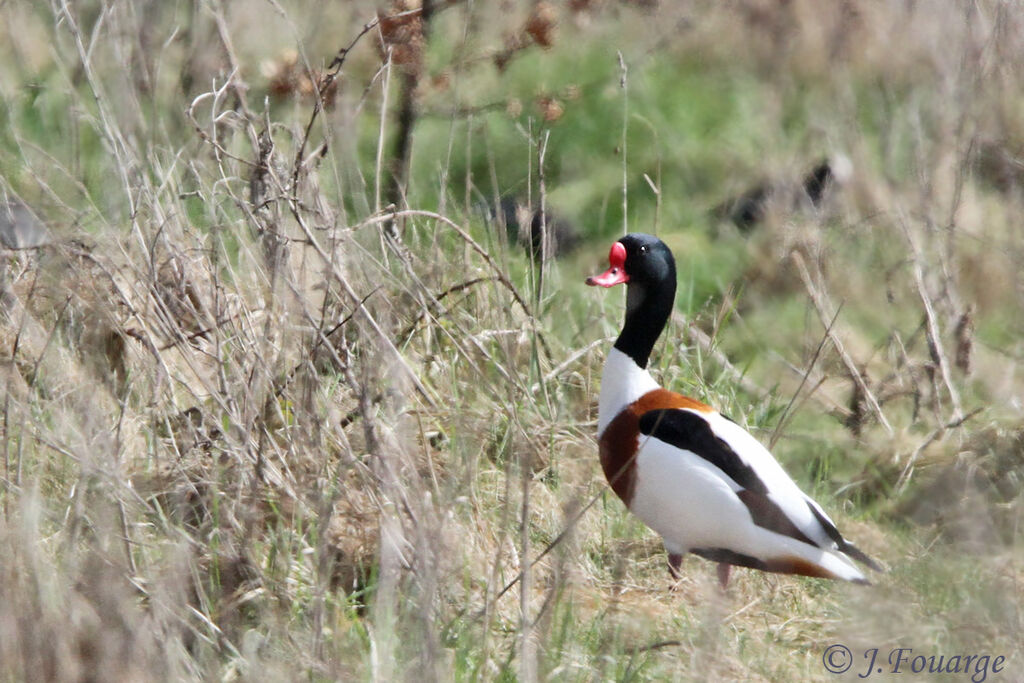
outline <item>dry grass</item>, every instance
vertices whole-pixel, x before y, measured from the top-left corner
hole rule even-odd
[[[44,217],[56,241],[39,249],[3,252],[0,360],[3,394],[0,488],[0,678],[7,680],[571,679],[833,680],[820,660],[825,646],[842,641],[858,655],[868,648],[1004,655],[1020,666],[1022,406],[1022,239],[1016,221],[1024,200],[1021,54],[1024,16],[1012,2],[965,3],[943,14],[894,2],[848,2],[826,11],[813,2],[594,3],[437,3],[425,22],[373,18],[415,11],[419,3],[345,3],[329,10],[295,3],[8,3],[0,6],[7,45],[0,46],[0,199],[19,197]],[[776,445],[780,458],[888,572],[870,589],[740,571],[724,596],[707,564],[692,558],[671,592],[661,545],[605,490],[593,442],[600,363],[621,311],[615,296],[600,300],[580,286],[622,224],[623,188],[633,229],[656,226],[680,254],[693,328],[677,323],[655,361],[665,383],[717,404]],[[791,173],[824,147],[847,151],[858,173],[826,212],[776,212],[745,246],[727,230],[716,241],[686,223],[707,220],[688,206],[712,205],[762,174]],[[481,225],[478,206],[507,188],[593,221],[578,260],[537,264]],[[701,83],[737,89],[726,113],[698,97],[679,108],[673,92],[698,92]],[[396,143],[405,106],[414,112],[408,149]],[[742,130],[716,127],[727,115],[745,122]],[[624,90],[615,50],[629,67]]]

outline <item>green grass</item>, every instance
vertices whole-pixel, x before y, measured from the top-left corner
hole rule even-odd
[[[395,67],[385,109],[376,30],[357,41],[338,74],[338,96],[320,113],[299,86],[274,94],[265,73],[294,47],[320,71],[379,9],[366,1],[321,11],[294,2],[276,6],[243,4],[103,6],[79,3],[62,17],[45,3],[0,6],[0,195],[20,197],[41,215],[60,242],[41,250],[2,253],[0,551],[0,680],[104,680],[838,680],[821,666],[825,647],[845,642],[856,656],[871,647],[1021,657],[1020,359],[1021,175],[1001,190],[976,162],[973,140],[1024,148],[1013,116],[1024,94],[1018,64],[993,58],[1021,42],[1017,27],[994,33],[980,15],[946,16],[858,2],[854,17],[799,1],[758,13],[742,6],[639,9],[628,3],[596,3],[581,15],[559,5],[552,47],[525,46],[499,71],[492,57],[524,26],[531,4],[452,6],[434,16],[420,89],[405,208],[438,212],[464,230],[423,215],[404,217],[404,250],[386,243],[374,211],[381,125],[380,179],[388,179],[399,92]],[[618,331],[623,296],[583,286],[623,227],[623,190],[629,230],[657,231],[675,250],[680,271],[677,313],[651,361],[662,383],[719,407],[767,443],[783,423],[773,452],[857,544],[890,568],[868,588],[738,570],[727,594],[719,592],[710,564],[688,557],[681,582],[671,587],[661,543],[607,490],[595,452],[596,400],[606,345],[587,346]],[[711,206],[767,177],[797,177],[823,156],[840,150],[854,159],[855,177],[819,215],[784,207],[747,237],[709,216]],[[580,251],[547,266],[538,302],[535,263],[488,228],[478,205],[501,193],[539,198],[538,146],[545,139],[545,202],[580,228]],[[970,420],[955,425],[954,403],[921,327],[925,308],[912,271],[916,257],[941,335],[937,345],[952,366],[957,321],[967,305],[975,305],[971,374],[951,367],[950,382]],[[852,380],[831,342],[812,360],[825,332],[792,253],[805,261],[849,356],[863,371],[893,431],[867,410],[851,427]],[[274,148],[259,206],[251,201],[255,143],[269,122]],[[539,99],[558,99],[562,116],[545,122]],[[233,59],[240,90],[209,94],[226,83]]]

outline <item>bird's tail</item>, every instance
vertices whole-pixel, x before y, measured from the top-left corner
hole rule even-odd
[[[781,555],[767,559],[765,563],[767,571],[841,580],[868,585],[869,582],[859,568],[843,555],[828,550],[818,549],[815,551]]]

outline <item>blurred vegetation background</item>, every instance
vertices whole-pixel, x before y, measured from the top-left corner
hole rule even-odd
[[[501,0],[0,2],[0,377],[3,384],[0,480],[0,677],[4,680],[832,680],[821,653],[836,641],[853,650],[852,681],[868,648],[912,647],[915,655],[1003,654],[1009,681],[1021,663],[1024,298],[1024,10],[1011,0],[942,3],[782,0]],[[676,317],[655,352],[654,371],[664,384],[715,405],[752,430],[858,545],[890,569],[868,588],[740,571],[722,595],[709,564],[691,557],[672,586],[660,543],[606,490],[593,440],[601,363],[622,319],[622,299],[583,287],[624,230],[658,233],[676,251],[681,278]]]

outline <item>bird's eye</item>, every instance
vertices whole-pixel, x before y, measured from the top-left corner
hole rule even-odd
[[[646,254],[648,250],[648,248],[646,245],[642,245],[640,248],[640,253],[642,254]]]

